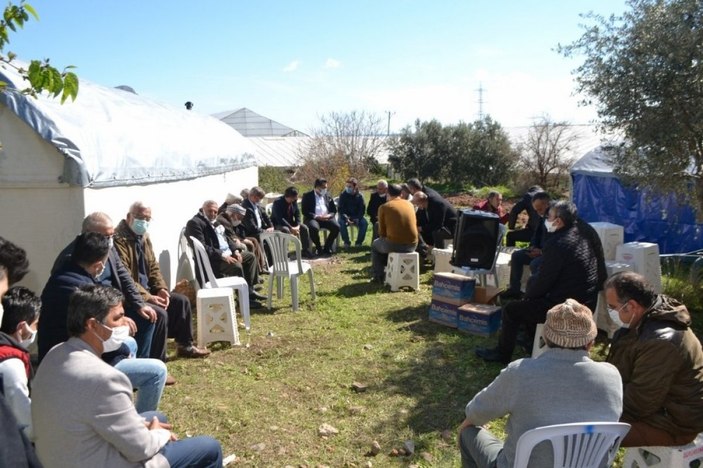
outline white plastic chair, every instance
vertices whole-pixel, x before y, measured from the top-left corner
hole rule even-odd
[[[251,327],[249,301],[249,287],[244,278],[235,276],[216,278],[212,269],[209,258],[203,245],[199,240],[192,236],[190,238],[195,250],[200,282],[200,286],[205,289],[216,288],[232,288],[238,290],[238,300],[241,313],[244,319],[246,331],[250,331]],[[206,280],[210,277],[210,281]]]
[[[298,277],[307,273],[309,278],[312,300],[316,299],[314,283],[313,271],[309,263],[301,260],[301,244],[299,239],[295,236],[278,231],[264,232],[259,236],[263,244],[268,244],[270,251],[272,255],[273,263],[269,268],[269,282],[267,308],[272,309],[273,283],[275,278],[277,285],[277,297],[282,299],[283,291],[283,279],[290,279],[291,284],[292,302],[292,310],[297,311],[299,306],[298,293]],[[295,259],[289,260],[290,244],[294,245]]]
[[[194,287],[196,292],[198,291],[199,287],[198,281],[196,279],[195,274],[195,268],[192,248],[190,246],[185,235],[185,227],[181,229],[179,237],[178,249],[177,253],[178,259],[178,264],[176,277],[176,281],[183,279],[189,280]]]
[[[544,441],[551,441],[554,458],[554,468],[597,468],[601,466],[601,462],[605,457],[607,462],[606,466],[611,466],[621,442],[625,435],[630,430],[630,425],[625,423],[605,422],[582,422],[553,425],[540,427],[528,431],[522,434],[517,443],[515,457],[514,468],[527,468],[531,452],[536,445]]]

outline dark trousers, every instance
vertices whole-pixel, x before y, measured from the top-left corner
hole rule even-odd
[[[242,259],[241,263],[228,263],[220,259],[218,267],[219,277],[237,276],[242,277],[246,280],[250,290],[256,285],[258,284],[258,266],[255,255],[252,253],[244,250],[241,254]]]
[[[305,224],[301,224],[299,231],[299,236],[302,246],[303,251],[310,252],[310,235],[309,228]],[[291,230],[286,226],[280,225],[275,227],[276,230],[289,234],[291,234]]]
[[[529,265],[531,271],[531,275],[535,275],[537,272],[542,261],[542,256],[534,257],[529,257],[527,249],[520,249],[513,252],[511,256],[510,271],[510,278],[509,289],[512,291],[520,291],[524,267]]]
[[[377,220],[373,221],[371,221],[372,229],[372,242],[379,237],[379,225]]]
[[[502,308],[502,316],[501,331],[498,344],[498,350],[503,358],[507,359],[511,359],[516,343],[518,332],[521,326],[525,325],[529,336],[534,336],[536,325],[545,321],[547,311],[556,304],[554,301],[544,298],[535,298],[511,302]]]
[[[172,292],[170,296],[170,301],[167,309],[168,317],[168,338],[174,338],[178,345],[187,346],[191,345],[193,341],[192,322],[192,311],[189,299],[184,295],[178,293]]]
[[[533,230],[529,228],[522,228],[524,229],[513,230],[509,231],[506,236],[506,246],[511,247],[515,246],[517,241],[524,242],[530,242],[534,234]]]
[[[136,309],[130,307],[125,309],[125,315],[133,320],[137,327],[137,331],[134,337],[138,347],[137,358],[149,358],[151,353],[152,342],[159,319],[160,315],[157,311],[157,321],[153,323],[139,315]]]
[[[152,304],[147,304],[150,306],[156,311],[157,318],[155,324],[150,346],[149,353],[146,357],[160,360],[166,363],[167,359],[166,353],[167,347],[167,338],[169,319],[169,314],[167,310],[159,306]],[[141,345],[137,339],[138,347],[138,357],[141,357]],[[140,325],[138,322],[137,324],[138,328]]]
[[[335,241],[338,236],[340,231],[340,227],[337,221],[333,218],[329,219],[330,220],[318,221],[313,219],[305,222],[309,230],[309,234],[312,242],[318,250],[323,250],[331,251]],[[321,247],[320,236],[319,231],[324,228],[329,231],[324,247]]]

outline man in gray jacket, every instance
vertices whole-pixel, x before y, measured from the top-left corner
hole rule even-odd
[[[71,466],[90,467],[222,467],[221,447],[215,439],[203,436],[177,441],[163,415],[154,412],[138,414],[132,402],[132,387],[126,375],[110,366],[99,358],[103,352],[112,350],[120,344],[113,330],[123,325],[124,312],[122,304],[123,296],[117,289],[100,285],[85,285],[71,295],[67,320],[69,340],[54,347],[45,357],[38,370],[32,386],[32,416],[37,454],[46,468]]]
[[[542,334],[549,349],[535,359],[528,358],[511,362],[492,383],[476,395],[467,405],[465,410],[466,418],[460,428],[460,446],[463,467],[490,467],[508,468],[514,465],[517,441],[524,432],[538,427],[557,424],[591,421],[617,422],[621,414],[623,390],[618,370],[610,364],[592,361],[588,356],[597,332],[590,309],[570,298],[548,311]],[[529,466],[542,467],[553,466],[552,453],[550,446],[538,446],[531,454]],[[507,437],[504,444],[481,425],[509,414],[506,426]]]

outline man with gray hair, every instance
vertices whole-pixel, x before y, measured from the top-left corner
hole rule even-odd
[[[602,246],[600,256],[597,251],[600,241],[585,236],[577,225],[577,208],[571,201],[559,201],[551,204],[545,224],[547,231],[551,234],[544,247],[543,258],[539,271],[528,282],[524,299],[508,303],[503,307],[500,337],[496,348],[489,349],[481,348],[476,349],[476,354],[485,360],[506,363],[511,360],[520,327],[525,324],[528,334],[527,343],[531,343],[537,323],[544,323],[547,310],[571,297],[594,310],[596,305],[597,295],[602,283],[599,273],[599,265],[602,260]]]
[[[517,440],[526,432],[537,427],[559,424],[590,421],[617,422],[622,410],[623,389],[617,369],[612,365],[591,360],[588,353],[598,332],[590,309],[572,299],[556,305],[547,312],[543,333],[548,349],[535,359],[520,359],[509,364],[491,384],[474,396],[465,409],[466,418],[459,429],[462,467],[513,467],[515,460]],[[549,467],[554,465],[551,447],[541,443],[532,451],[528,466]],[[481,426],[508,414],[506,426],[507,437],[504,443]]]
[[[379,207],[387,201],[388,183],[386,180],[378,180],[376,187],[376,191],[371,194],[366,212],[370,219],[372,227],[372,243],[378,236],[378,213]]]
[[[488,212],[496,214],[499,217],[500,223],[504,224],[508,222],[508,213],[506,213],[502,205],[503,198],[501,193],[495,190],[488,192],[487,199],[480,203],[474,205],[473,208],[475,210]]]

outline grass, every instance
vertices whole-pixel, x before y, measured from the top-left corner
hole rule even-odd
[[[469,335],[426,320],[431,294],[432,271],[423,271],[419,291],[390,292],[385,286],[368,284],[370,260],[368,245],[340,253],[329,262],[313,265],[318,299],[311,303],[307,276],[299,284],[300,310],[292,313],[288,283],[282,300],[274,299],[274,311],[254,311],[250,335],[240,328],[242,347],[214,343],[212,356],[203,360],[172,359],[167,366],[179,383],[165,390],[160,408],[168,415],[180,437],[209,434],[221,441],[225,455],[236,453],[238,466],[277,467],[412,466],[459,467],[460,460],[455,431],[463,419],[464,405],[499,373],[501,365],[486,363],[474,356],[473,347],[493,344],[495,339]],[[414,441],[415,455],[402,457],[388,455],[392,450],[401,448],[406,440]],[[336,436],[320,437],[317,430],[324,422],[340,430]],[[599,342],[591,355],[598,360],[604,360],[607,346]],[[493,422],[488,428],[502,437],[505,419]],[[374,440],[383,448],[376,457],[367,456]],[[367,391],[356,393],[352,388],[353,382],[365,385]],[[449,437],[442,438],[442,431],[448,431]],[[620,466],[622,451],[615,466]]]
[[[213,345],[213,354],[206,360],[173,359],[167,365],[179,383],[166,389],[160,408],[169,416],[180,436],[209,434],[221,441],[225,454],[236,453],[240,466],[365,466],[370,460],[374,466],[460,466],[455,440],[456,429],[462,421],[464,404],[500,372],[500,365],[488,365],[474,357],[473,347],[493,340],[462,333],[426,320],[431,291],[431,272],[422,273],[420,291],[389,292],[384,286],[368,284],[370,259],[368,246],[342,253],[329,262],[313,266],[318,297],[314,305],[310,300],[307,278],[299,285],[301,308],[297,313],[291,310],[289,289],[281,300],[274,299],[274,311],[253,313],[251,335],[241,330],[243,346]],[[390,450],[400,448],[407,439],[415,443],[415,456],[389,457]],[[326,438],[318,436],[318,427],[325,422],[338,429],[340,434]],[[383,449],[376,457],[366,456],[376,439]],[[351,388],[356,381],[368,387],[359,394]],[[452,432],[450,441],[440,437],[444,430]]]

